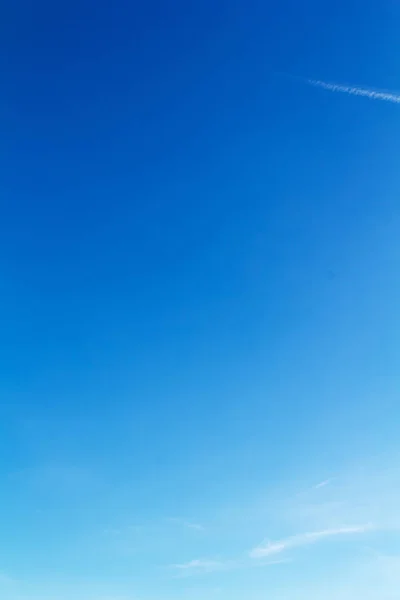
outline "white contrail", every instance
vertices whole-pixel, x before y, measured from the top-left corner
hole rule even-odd
[[[320,80],[308,79],[305,81],[313,86],[322,88],[329,91],[346,93],[351,95],[362,96],[375,100],[381,100],[398,104],[400,104],[400,94],[398,94],[371,89],[362,88],[358,87],[339,84],[328,83]]]

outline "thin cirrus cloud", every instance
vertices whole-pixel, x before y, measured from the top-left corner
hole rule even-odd
[[[327,486],[331,484],[333,480],[332,481],[332,478],[322,481],[314,486],[314,489],[319,489]]]
[[[188,577],[204,575],[216,572],[224,571],[239,570],[256,567],[266,567],[290,562],[290,559],[285,558],[273,559],[272,560],[267,558],[265,561],[252,561],[247,558],[249,557],[243,557],[236,560],[219,561],[206,559],[200,559],[192,560],[186,563],[171,565],[171,568],[175,570],[175,577],[178,578]]]
[[[353,526],[345,526],[334,529],[328,529],[305,533],[293,536],[274,542],[269,542],[253,549],[248,555],[250,559],[257,559],[256,564],[268,565],[279,564],[287,561],[283,559],[274,560],[270,560],[270,558],[277,555],[294,548],[310,545],[326,539],[342,536],[360,534],[364,533],[371,530],[372,526],[368,524]],[[233,569],[251,567],[251,561],[241,560],[221,561],[205,559],[196,559],[185,563],[171,565],[171,568],[175,570],[176,577],[190,577],[194,575],[198,575]],[[265,558],[267,562],[263,561],[259,562]]]
[[[169,518],[168,521],[173,524],[180,525],[185,528],[194,530],[199,531],[203,531],[205,530],[204,526],[198,523],[190,521],[181,518],[177,518],[173,517],[175,518]]]
[[[328,529],[296,535],[274,542],[269,542],[257,547],[250,551],[250,557],[256,559],[263,558],[281,553],[293,548],[310,545],[323,540],[340,536],[364,533],[372,529],[371,525],[367,524],[366,525],[352,526],[347,526],[334,529]]]
[[[213,560],[203,559],[196,559],[185,563],[170,565],[176,572],[178,577],[188,577],[194,575],[209,573],[224,570],[231,567],[231,563]]]
[[[320,80],[310,79],[304,80],[310,85],[334,92],[338,92],[356,96],[362,96],[370,99],[386,101],[391,103],[400,104],[400,95],[393,92],[384,91],[375,89],[371,89],[355,86],[331,83]]]
[[[200,524],[196,523],[186,522],[182,524],[186,527],[186,528],[198,531],[204,531],[205,528]]]
[[[178,569],[185,570],[196,568],[205,569],[211,568],[215,568],[223,564],[217,561],[205,560],[195,559],[197,560],[192,560],[186,563],[177,564],[173,566]]]
[[[295,548],[311,545],[324,540],[341,536],[347,536],[365,533],[373,529],[373,525],[367,524],[363,525],[345,526],[329,529],[325,529],[296,535],[273,542],[265,543],[252,549],[245,558],[234,560],[223,561],[207,559],[197,559],[184,563],[169,565],[175,572],[175,576],[179,578],[205,574],[226,570],[248,568],[252,566],[267,566],[289,561],[284,558],[273,558],[282,553]]]

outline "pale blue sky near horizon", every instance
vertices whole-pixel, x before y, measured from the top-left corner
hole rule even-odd
[[[310,86],[306,79],[400,93],[400,7],[395,1],[275,2],[152,0],[148,3],[81,0],[65,3],[19,0],[1,7],[0,32],[1,99],[0,104],[0,315],[0,597],[9,600],[141,600],[260,599],[397,600],[400,596],[399,333],[400,267],[400,104]]]

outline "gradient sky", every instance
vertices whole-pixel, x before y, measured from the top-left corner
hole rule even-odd
[[[400,88],[400,5],[393,0],[287,1],[151,0],[147,2],[88,0],[61,2],[2,1],[0,24],[0,309],[0,597],[9,600],[351,600],[397,600],[400,596],[400,344],[400,105],[311,86],[304,79],[399,92]]]

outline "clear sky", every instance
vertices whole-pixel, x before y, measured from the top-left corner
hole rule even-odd
[[[0,597],[6,600],[345,600],[397,600],[400,596],[400,379],[400,104],[400,5],[394,0],[279,1],[255,0],[41,1],[2,2],[0,24],[0,327]],[[333,89],[330,83],[362,89],[388,90],[394,101]]]

